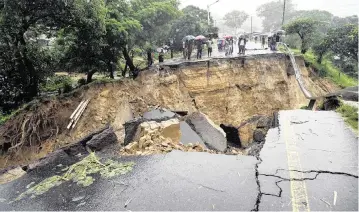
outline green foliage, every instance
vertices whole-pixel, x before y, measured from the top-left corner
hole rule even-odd
[[[317,29],[318,25],[319,25],[318,21],[313,20],[309,18],[300,18],[291,22],[284,26],[284,28],[288,34],[298,34],[301,40],[301,51],[303,54],[308,50],[310,46],[309,45],[313,35]]]
[[[79,80],[78,78],[77,85],[79,87],[80,87],[86,84],[86,79],[82,78],[80,78]]]
[[[206,35],[209,30],[213,30],[212,25],[208,29],[207,16],[207,11],[191,5],[182,9],[182,13],[180,17],[173,21],[169,34],[169,38],[170,37],[174,39],[174,46],[176,50],[182,50],[182,40],[185,36],[190,35],[196,36],[199,35]],[[212,17],[209,18],[212,24]]]
[[[310,51],[303,55],[306,62],[307,63],[323,76],[326,76],[333,81],[333,82],[341,87],[348,87],[357,85],[357,80],[343,73],[336,67],[333,64],[328,56],[324,56],[321,64],[318,63],[316,57],[313,53],[313,52]],[[300,51],[293,51],[298,53]]]
[[[338,112],[342,115],[345,120],[346,123],[350,125],[353,129],[358,130],[358,108],[356,107],[351,106],[344,103],[342,103],[340,107],[336,109],[336,112]]]
[[[72,81],[71,77],[67,76],[59,76],[55,75],[53,76],[48,78],[45,82],[40,85],[40,90],[43,92],[52,92],[57,91],[66,87],[66,85],[72,85]]]
[[[223,19],[225,20],[225,24],[229,27],[236,29],[241,27],[244,22],[246,21],[249,16],[246,12],[242,11],[234,10],[226,14],[225,15]]]
[[[354,61],[358,62],[358,25],[356,24],[349,24],[330,30],[328,33],[327,38],[326,38],[328,43],[330,43],[330,48],[333,53],[349,59],[356,60]]]
[[[80,161],[62,170],[62,171],[66,171],[61,175],[56,175],[49,177],[38,183],[34,185],[18,196],[14,201],[18,201],[23,199],[27,197],[35,197],[41,195],[45,193],[51,189],[60,185],[65,182],[70,181],[76,182],[78,186],[83,186],[83,187],[91,185],[95,180],[92,175],[99,173],[101,177],[108,179],[119,175],[123,175],[129,172],[133,169],[134,163],[135,162],[121,163],[109,159],[103,163],[100,160],[96,154],[92,152],[87,156]]]

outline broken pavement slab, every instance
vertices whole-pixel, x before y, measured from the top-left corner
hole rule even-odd
[[[279,116],[279,128],[270,129],[267,135],[265,144],[258,158],[260,162],[257,170],[259,175],[258,180],[260,187],[260,193],[259,210],[306,210],[327,211],[331,210],[358,211],[358,145],[356,137],[337,113],[330,111],[321,111],[293,110],[291,111],[280,111]],[[329,199],[333,197],[333,191],[342,193],[342,204],[335,207],[330,206]]]
[[[181,121],[180,123],[181,137],[180,142],[185,145],[192,143],[193,144],[199,143],[202,147],[206,149],[207,148],[202,139],[196,132],[192,130],[192,129],[185,121]]]
[[[207,116],[202,113],[198,112],[196,112],[187,116],[185,121],[186,121],[191,128],[200,136],[208,148],[223,152],[227,149],[227,144],[226,135],[223,130],[218,126],[215,125]]]
[[[73,183],[64,183],[51,189],[44,194],[31,199],[17,201],[10,204],[7,203],[19,194],[15,191],[22,192],[32,182],[40,182],[45,176],[39,176],[37,172],[30,173],[18,180],[0,186],[0,198],[5,198],[6,202],[0,202],[0,207],[4,210],[133,210],[235,210],[248,211],[252,210],[256,199],[256,182],[254,172],[254,166],[258,162],[255,157],[245,156],[217,155],[206,153],[174,151],[165,155],[157,155],[116,158],[120,162],[132,161],[136,164],[131,172],[105,180],[96,175],[93,184],[83,188]],[[54,171],[48,170],[46,175],[51,176]],[[238,197],[242,198],[238,202]]]

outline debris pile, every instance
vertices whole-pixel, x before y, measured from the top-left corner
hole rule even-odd
[[[181,138],[181,130],[180,123],[179,119],[175,118],[162,121],[145,121],[138,125],[138,129],[136,130],[136,134],[133,140],[120,150],[120,155],[147,155],[161,153],[167,153],[173,150],[190,151],[200,151],[198,152],[206,151],[214,153],[216,152],[213,150],[208,150],[205,146],[201,145],[199,140],[197,143],[190,143],[184,144],[180,142]]]
[[[173,150],[217,153],[236,154],[243,154],[244,150],[239,148],[227,146],[226,134],[220,127],[215,125],[206,115],[200,112],[195,112],[191,114],[181,117],[176,114],[164,109],[157,109],[145,113],[143,117],[137,118],[125,123],[125,128],[126,134],[123,148],[121,148],[120,153],[122,155],[146,155],[167,153]]]

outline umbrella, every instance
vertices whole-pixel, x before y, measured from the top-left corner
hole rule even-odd
[[[184,41],[193,40],[195,39],[195,37],[191,35],[189,35],[185,36],[182,40],[184,43]]]
[[[233,38],[233,36],[229,35],[225,35],[227,36],[223,36],[224,39],[231,38]]]
[[[195,37],[195,40],[202,40],[206,39],[206,37],[202,35],[197,35],[199,36]]]

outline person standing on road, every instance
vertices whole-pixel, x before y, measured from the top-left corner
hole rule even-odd
[[[201,59],[202,57],[202,40],[198,40],[197,43],[197,59]]]
[[[234,45],[233,47],[234,43],[233,38],[230,38],[230,49],[229,54],[232,55],[233,53]]]
[[[187,40],[183,42],[183,55],[184,59],[187,59],[188,55],[187,57],[188,51],[188,40]]]
[[[245,52],[246,38],[243,36],[241,36],[238,42],[239,48],[239,53],[237,54],[243,54],[244,56]]]
[[[188,43],[187,52],[188,60],[192,59],[191,58],[191,54],[193,49],[193,40],[189,40]]]
[[[265,36],[262,36],[261,40],[262,48],[265,49]]]
[[[213,42],[214,41],[210,40],[207,42],[208,56],[209,57],[211,57],[212,51],[212,46]]]

